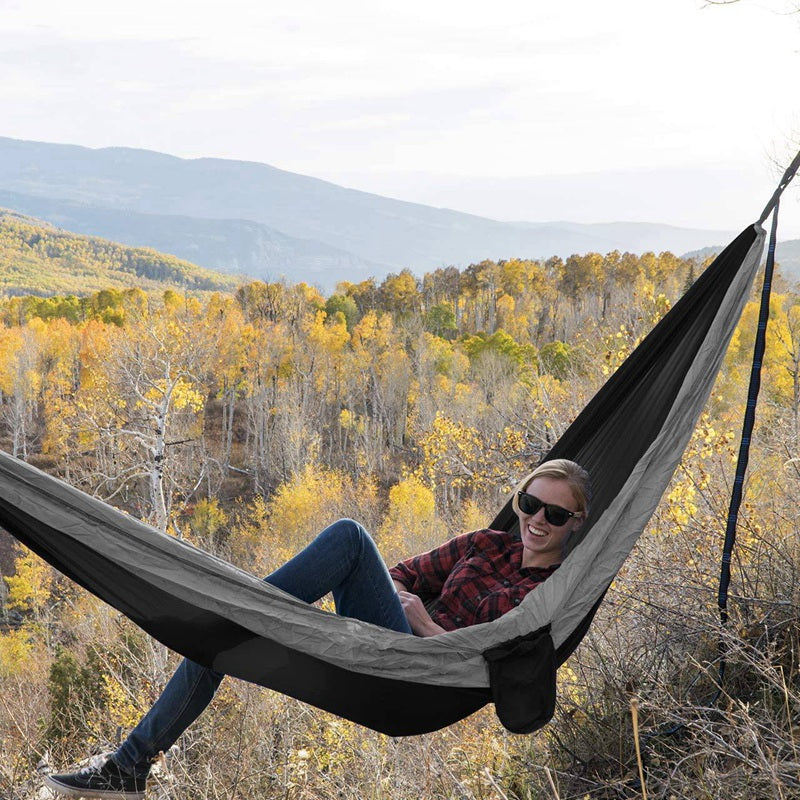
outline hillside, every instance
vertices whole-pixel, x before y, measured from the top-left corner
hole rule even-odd
[[[311,280],[330,289],[341,279],[358,280],[366,270],[379,279],[391,271],[410,267],[416,274],[445,265],[463,266],[484,259],[565,257],[573,253],[623,251],[669,250],[675,253],[728,242],[732,232],[621,224],[598,226],[556,222],[536,223],[501,222],[464,213],[391,199],[256,163],[207,158],[189,160],[153,152],[123,148],[94,149],[0,138],[0,186],[17,197],[11,205],[19,211],[88,233],[155,247],[219,270],[234,264],[249,271],[259,261],[256,231],[242,236],[243,220],[268,227],[270,236],[280,235],[281,257],[267,267],[273,275],[286,274],[291,280],[310,280],[303,265],[316,258],[320,267]],[[193,219],[195,224],[173,225],[175,217]],[[214,254],[209,239],[216,238],[223,250]],[[122,212],[126,215],[124,232],[120,230]]]
[[[247,275],[267,282],[283,278],[293,283],[302,281],[333,288],[330,275],[347,275],[352,282],[389,271],[389,266],[372,262],[318,241],[292,237],[261,223],[237,219],[204,219],[168,214],[148,214],[53,198],[44,198],[0,190],[0,205],[48,222],[75,233],[95,235],[131,246],[147,246],[220,272]]]
[[[800,240],[777,241],[776,248],[776,261],[780,273],[783,278],[791,283],[800,283]],[[707,247],[683,254],[683,258],[693,258],[699,261],[715,256],[722,251],[723,247]]]
[[[41,295],[66,294],[83,295],[104,289],[121,289],[137,287],[146,291],[161,292],[168,289],[184,292],[232,291],[241,281],[237,277],[220,275],[182,260],[145,248],[132,248],[95,237],[83,236],[59,230],[43,222],[0,208],[0,292],[9,295]]]
[[[776,259],[780,265],[781,271],[784,277],[794,282],[800,282],[800,240],[795,239],[776,243]]]
[[[496,262],[430,272],[419,285],[404,274],[379,287],[351,285],[327,302],[304,286],[251,284],[221,303],[206,297],[194,303],[152,302],[148,314],[78,317],[29,303],[23,316],[1,313],[22,304],[16,297],[0,302],[0,446],[77,486],[259,575],[270,574],[329,522],[353,517],[374,533],[387,564],[430,549],[450,536],[487,526],[512,489],[679,296],[696,264],[668,257],[586,258]],[[649,796],[679,800],[795,797],[797,728],[788,713],[800,708],[797,500],[800,474],[789,465],[798,441],[796,330],[800,297],[776,293],[742,512],[740,546],[731,560],[731,624],[721,629],[716,601],[721,542],[759,314],[757,303],[748,303],[714,392],[659,509],[597,611],[592,630],[561,670],[557,715],[540,736],[508,736],[489,708],[441,732],[393,740],[279,695],[231,681],[170,755],[168,793],[173,800],[212,800],[227,797],[360,798],[622,798],[642,795],[630,784],[637,770],[630,702],[641,697],[642,741],[647,743]],[[129,731],[178,661],[134,626],[21,549],[10,551],[0,537],[0,675],[0,798],[41,798],[39,761],[48,752],[56,769]],[[731,658],[718,702],[720,641]],[[541,768],[544,763],[559,780],[556,796]],[[680,725],[680,737],[651,735]],[[474,782],[492,768],[491,784]]]

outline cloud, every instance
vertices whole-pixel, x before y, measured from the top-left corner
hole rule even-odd
[[[699,0],[569,0],[545,4],[508,0],[495,5],[469,0],[407,0],[403,2],[297,0],[290,4],[255,4],[248,0],[227,0],[223,7],[178,0],[138,0],[137,4],[102,0],[0,0],[0,95],[6,136],[93,145],[129,145],[189,156],[217,156],[262,161],[291,170],[344,181],[368,168],[385,175],[418,172],[492,178],[739,161],[763,166],[765,149],[796,126],[798,106],[794,85],[800,62],[797,27],[750,4],[703,10]],[[764,82],[765,64],[776,77]]]

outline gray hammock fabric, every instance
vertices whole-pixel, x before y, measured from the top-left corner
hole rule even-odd
[[[733,241],[604,386],[546,457],[570,457],[588,468],[596,488],[592,512],[563,566],[518,606],[498,620],[427,638],[396,633],[307,605],[227,563],[147,525],[6,454],[0,452],[0,525],[58,569],[114,607],[170,648],[206,666],[272,688],[391,735],[415,734],[443,727],[493,701],[502,724],[515,733],[536,730],[552,716],[555,699],[555,673],[580,640],[607,589],[657,505],[681,457],[708,396],[759,265],[765,237],[761,224],[754,224]],[[513,530],[517,520],[508,502],[490,527]]]

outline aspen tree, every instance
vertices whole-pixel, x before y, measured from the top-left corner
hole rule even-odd
[[[158,528],[167,529],[174,490],[187,496],[195,489],[207,468],[203,459],[187,457],[188,451],[202,452],[202,416],[208,391],[206,371],[214,343],[196,308],[190,304],[178,312],[162,306],[131,321],[123,328],[104,328],[106,349],[98,350],[98,341],[89,341],[86,350],[86,369],[89,373],[79,395],[80,419],[88,437],[108,452],[92,479],[99,491],[110,499],[142,479],[147,487],[147,514]]]

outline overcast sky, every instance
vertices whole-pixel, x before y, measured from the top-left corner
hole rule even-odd
[[[504,219],[602,221],[635,220],[738,230],[758,216],[778,178],[772,158],[785,159],[800,147],[800,14],[787,14],[794,0],[747,0],[731,5],[708,7],[700,0],[510,0],[294,1],[260,5],[250,0],[233,0],[205,5],[197,0],[0,0],[0,136],[91,146],[132,146],[188,157],[210,156],[258,161],[355,188]],[[782,206],[782,238],[800,237],[800,186],[795,185]]]

